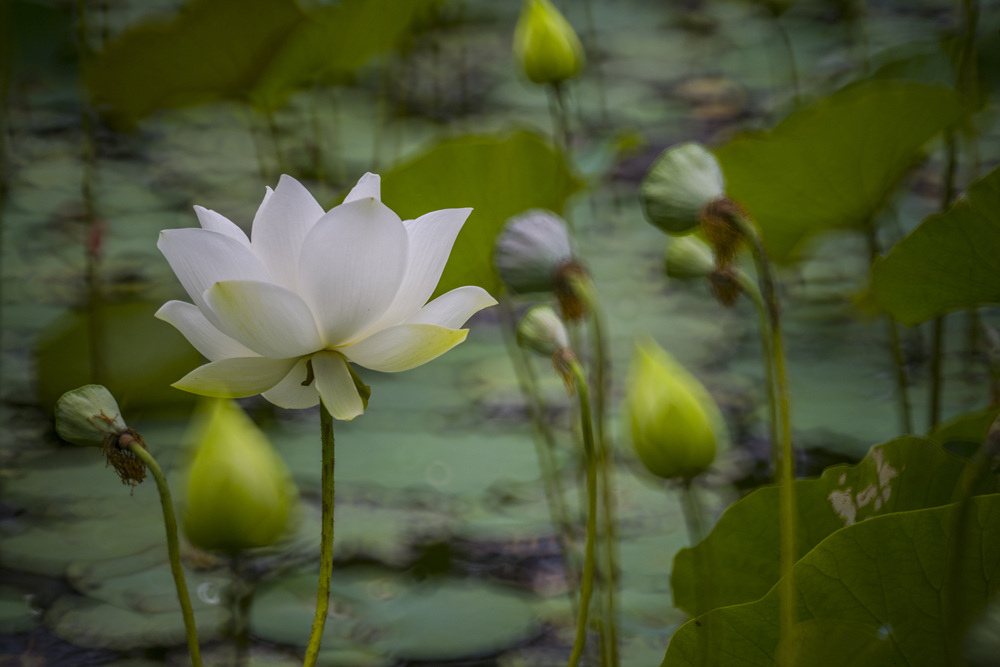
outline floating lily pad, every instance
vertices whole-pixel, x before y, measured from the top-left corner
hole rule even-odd
[[[89,598],[68,594],[58,599],[46,614],[45,622],[55,635],[69,642],[88,648],[104,648],[123,651],[141,647],[171,646],[185,643],[186,637],[183,618],[179,611],[147,614],[105,603]],[[221,630],[228,621],[228,612],[219,605],[194,611],[200,641],[210,640],[219,636]]]

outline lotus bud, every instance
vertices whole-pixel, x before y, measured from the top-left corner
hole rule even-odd
[[[532,82],[539,84],[558,84],[577,75],[582,70],[585,60],[582,44],[571,26],[549,0],[525,0],[515,31],[514,40],[514,55],[521,69]]]
[[[61,438],[76,445],[102,447],[108,465],[112,466],[123,483],[133,488],[144,480],[146,475],[146,465],[129,447],[134,445],[147,449],[140,434],[127,426],[121,416],[118,404],[108,389],[101,385],[91,384],[65,393],[59,400],[56,407],[56,429]]]
[[[721,415],[714,401],[702,384],[652,340],[636,344],[630,367],[625,401],[626,423],[630,426],[633,443],[639,458],[651,473],[661,478],[689,480],[708,469],[715,459],[719,437],[724,431]]]
[[[115,399],[108,389],[101,385],[91,384],[67,392],[58,400],[56,408],[56,430],[60,437],[68,442],[82,446],[103,447],[107,439],[115,438],[129,430],[121,416],[120,409]]]
[[[669,277],[684,280],[690,280],[703,278],[711,276],[715,270],[715,261],[711,248],[697,236],[689,235],[673,238],[670,242],[666,252],[666,273]]]
[[[554,213],[544,210],[531,210],[509,219],[505,222],[497,241],[494,254],[494,262],[503,283],[513,293],[554,292],[558,273],[563,267],[574,261],[568,228],[564,220]]]
[[[721,168],[713,155],[698,143],[687,143],[665,150],[648,171],[641,187],[640,196],[645,215],[650,222],[668,234],[685,234],[694,230],[701,222],[705,207],[714,201],[725,197],[725,183]]]
[[[517,328],[517,341],[520,346],[527,348],[543,356],[551,357],[569,348],[568,336],[563,322],[550,306],[538,305],[529,309],[522,318]]]
[[[246,549],[265,546],[277,540],[286,530],[293,500],[297,493],[285,464],[272,448],[265,435],[233,401],[218,400],[213,402],[196,431],[198,445],[189,472],[184,520],[185,534],[192,543],[202,549],[234,553]]]

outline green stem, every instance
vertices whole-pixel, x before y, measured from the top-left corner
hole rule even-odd
[[[780,309],[770,263],[759,234],[754,224],[749,219],[739,218],[736,223],[749,240],[761,286],[761,293],[768,315],[770,326],[771,345],[770,349],[774,386],[776,390],[778,423],[775,457],[780,464],[775,471],[779,490],[780,560],[781,577],[778,588],[779,606],[779,635],[782,639],[783,648],[777,660],[780,665],[796,665],[794,633],[796,622],[794,568],[796,557],[794,480],[795,476],[788,389],[783,338],[780,323]]]
[[[607,588],[605,608],[607,631],[601,635],[605,640],[607,663],[616,667],[619,663],[617,630],[619,622],[616,606],[617,558],[617,522],[614,500],[614,451],[605,428],[608,388],[610,377],[610,358],[604,333],[606,319],[596,290],[589,277],[583,275],[573,280],[573,289],[585,302],[590,312],[591,330],[591,342],[593,347],[595,400],[596,410],[595,415],[598,471],[600,475],[601,501],[601,516],[604,526],[604,538]]]
[[[142,461],[151,472],[156,482],[160,498],[164,521],[170,565],[184,621],[189,652],[193,667],[201,667],[202,663],[193,612],[180,558],[179,545],[177,534],[177,524],[170,492],[163,471],[151,454],[138,441],[132,441],[128,446],[129,451]]]
[[[581,366],[574,358],[567,363],[575,381],[575,387],[579,400],[581,426],[583,437],[586,466],[586,476],[588,507],[584,570],[581,587],[580,604],[575,641],[567,667],[576,667],[579,663],[586,642],[588,614],[593,588],[595,565],[595,549],[597,526],[597,482],[595,449],[590,400],[587,379]]]
[[[284,155],[281,149],[280,132],[276,120],[275,115],[273,111],[268,111],[264,113],[271,139],[273,149],[280,174],[285,174],[288,170]]]
[[[703,509],[697,496],[691,479],[684,479],[682,487],[682,507],[690,544],[692,548],[705,538],[706,532]],[[694,586],[695,600],[698,610],[705,610],[710,606],[705,602],[715,599],[711,587],[711,577],[714,569],[714,565],[709,554],[709,561],[702,559],[697,559],[695,563],[696,580]],[[699,663],[707,666],[712,643],[707,625],[699,635]]]
[[[932,341],[931,372],[931,388],[928,431],[933,431],[939,422],[941,411],[942,371],[945,342],[944,316],[940,316],[934,319]],[[955,173],[957,165],[957,143],[954,130],[949,129],[946,133],[946,161],[944,177],[944,187],[940,209],[945,212],[951,204],[954,194]]]
[[[320,406],[322,447],[321,498],[322,513],[321,524],[321,551],[316,610],[304,659],[303,667],[312,667],[316,664],[328,611],[330,589],[333,565],[334,511],[335,491],[334,487],[335,449],[333,418],[321,401]]]
[[[231,627],[234,644],[235,655],[234,664],[238,667],[243,667],[248,664],[250,642],[249,633],[249,612],[252,600],[253,586],[247,579],[244,573],[244,559],[238,551],[231,554],[229,563],[231,578],[230,603],[231,617]]]
[[[568,119],[568,115],[566,111],[562,85],[558,83],[554,83],[548,87],[549,93],[549,106],[553,124],[553,132],[556,143],[563,152],[568,162],[570,154],[570,143]]]
[[[522,395],[534,428],[536,452],[543,477],[543,486],[553,525],[556,529],[573,613],[577,615],[576,587],[578,567],[574,557],[573,542],[573,529],[564,500],[565,496],[555,460],[556,441],[554,435],[545,418],[546,407],[539,388],[537,379],[526,352],[515,342],[516,319],[510,299],[505,295],[500,300],[502,325],[501,329]]]
[[[778,449],[774,443],[778,443],[778,420],[777,399],[774,373],[773,354],[771,342],[770,325],[766,308],[759,288],[746,273],[738,270],[737,279],[742,289],[754,305],[758,315],[761,341],[763,352],[763,362],[768,399],[770,441],[772,445],[772,465],[774,470],[778,470],[780,463],[777,453]]]
[[[900,412],[901,426],[904,433],[913,433],[912,412],[908,388],[908,377],[899,337],[897,322],[891,315],[887,314],[887,330],[889,338],[890,350],[894,366],[898,395],[900,402]],[[869,222],[867,230],[867,237],[869,248],[870,260],[874,261],[877,256],[881,254],[875,228],[873,222]]]
[[[776,14],[772,13],[773,21],[776,27],[787,54],[790,81],[792,88],[794,102],[796,107],[800,107],[800,87],[794,51],[789,36],[782,23],[780,17]]]
[[[965,665],[962,653],[964,608],[962,591],[959,585],[963,552],[965,548],[965,526],[967,522],[969,502],[985,476],[989,474],[993,460],[1000,452],[1000,417],[993,422],[986,437],[967,464],[960,479],[956,485],[952,500],[954,509],[949,520],[951,540],[948,546],[946,578],[942,592],[942,615],[946,623],[946,643],[949,655],[949,665]]]

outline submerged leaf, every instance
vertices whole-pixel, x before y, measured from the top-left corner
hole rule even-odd
[[[872,281],[876,295],[893,317],[910,327],[952,310],[1000,303],[1000,167],[970,186],[964,197],[945,212],[928,217],[909,235],[897,243],[885,258],[876,259],[872,267]]]
[[[817,233],[831,229],[864,227],[885,202],[917,158],[919,149],[938,133],[961,118],[963,108],[956,94],[948,89],[898,81],[871,81],[846,88],[792,115],[771,131],[738,138],[715,151],[727,180],[727,195],[743,204],[759,224],[770,255],[778,262],[792,261],[806,239]]]

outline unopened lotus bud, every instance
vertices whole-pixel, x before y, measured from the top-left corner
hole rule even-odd
[[[127,426],[121,415],[119,406],[110,391],[102,385],[90,384],[65,393],[59,400],[56,407],[56,430],[61,438],[76,445],[99,447],[103,449],[108,465],[112,466],[123,483],[134,488],[145,479],[146,467],[142,460],[129,450],[131,445],[147,448],[140,434]]]
[[[562,321],[551,307],[543,305],[538,305],[529,309],[522,318],[517,328],[517,341],[520,346],[530,349],[543,356],[551,357],[564,350],[570,348],[566,329]]]
[[[703,209],[712,202],[725,197],[725,183],[722,171],[715,157],[700,144],[686,143],[664,151],[649,169],[641,186],[640,197],[646,217],[654,225],[669,234],[685,234],[694,230],[702,220]]]
[[[277,540],[286,530],[293,501],[297,493],[285,464],[272,448],[265,435],[233,401],[216,400],[212,404],[197,431],[197,449],[190,467],[184,516],[184,530],[189,540],[201,549],[234,553],[246,549],[265,546]]]
[[[549,0],[525,0],[515,31],[514,42],[514,55],[521,69],[532,82],[540,84],[557,84],[574,77],[582,71],[585,61],[583,47],[573,28]]]
[[[58,400],[56,408],[56,430],[60,437],[68,442],[83,446],[103,447],[108,437],[115,437],[129,430],[121,416],[120,409],[115,399],[108,389],[101,385],[91,384],[67,392]]]
[[[559,271],[573,260],[569,231],[566,222],[554,213],[544,210],[530,210],[507,220],[499,234],[494,253],[494,262],[502,281],[509,291],[516,294],[554,291]]]
[[[684,280],[700,279],[710,276],[715,270],[715,260],[711,248],[697,236],[689,235],[671,239],[666,254],[666,272],[669,277]]]
[[[636,345],[630,365],[625,402],[626,419],[638,457],[651,473],[661,478],[689,480],[708,469],[715,459],[718,441],[724,432],[721,415],[714,401],[700,382],[651,340]]]

